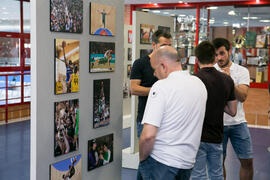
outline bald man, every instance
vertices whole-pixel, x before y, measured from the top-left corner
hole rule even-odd
[[[189,180],[191,171],[194,165],[197,151],[199,147],[206,104],[207,92],[203,83],[199,78],[192,76],[188,73],[183,71],[179,61],[177,51],[173,48],[169,46],[163,46],[152,53],[151,60],[151,65],[154,70],[154,74],[159,80],[153,86],[150,91],[145,110],[142,122],[144,127],[140,138],[139,149],[140,162],[138,170],[137,179],[172,180],[178,179],[181,180]]]

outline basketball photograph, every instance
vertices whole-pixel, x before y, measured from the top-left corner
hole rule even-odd
[[[112,162],[113,160],[113,134],[110,134],[108,135],[94,139],[88,141],[88,171],[90,171],[96,168],[103,166]]]
[[[113,6],[105,5],[97,3],[91,2],[90,5],[90,29],[90,34],[94,35],[109,36],[113,36],[115,35],[115,31],[116,13],[116,8]]]
[[[155,30],[155,26],[153,25],[144,24],[140,24],[140,43],[143,44],[151,44],[152,42],[152,36]]]
[[[110,79],[103,79],[101,80],[94,80],[94,88],[93,111],[93,128],[97,128],[109,125],[110,121]]]
[[[83,29],[83,0],[50,0],[50,30],[54,32],[61,32],[78,33],[82,33]]]
[[[131,64],[128,64],[127,67],[127,77],[130,78],[131,72],[131,68],[132,68]]]
[[[82,175],[81,168],[82,166],[81,161],[81,155],[77,155],[73,157],[72,157],[56,163],[50,165],[50,180],[82,180]]]
[[[115,43],[103,42],[90,42],[89,45],[89,68],[89,72],[113,72],[115,69]]]
[[[54,156],[57,156],[69,153],[70,152],[78,150],[79,144],[79,102],[78,98],[73,100],[63,101],[59,102],[55,102],[55,110],[54,131]]]
[[[80,41],[76,40],[64,39],[55,39],[55,94],[61,94],[79,92],[79,66],[80,62],[79,51]]]

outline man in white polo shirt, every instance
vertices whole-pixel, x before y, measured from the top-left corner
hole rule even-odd
[[[178,60],[178,55],[176,50],[169,46],[164,46],[155,51],[151,58],[151,65],[154,70],[154,74],[159,80],[151,88],[147,102],[142,122],[144,126],[140,139],[139,148],[140,161],[137,178],[147,180],[173,180],[178,179],[185,180],[189,180],[192,167],[194,166],[196,154],[197,153],[200,141],[205,110],[206,105],[207,93],[206,89],[203,83],[199,78],[192,76],[187,72],[182,71],[181,63]]]
[[[228,40],[223,38],[217,38],[213,40],[213,44],[216,50],[216,63],[215,65],[216,69],[228,75],[233,79],[235,86],[235,94],[237,101],[237,114],[233,117],[225,113],[224,114],[224,131],[223,150],[224,162],[223,160],[224,176],[226,180],[226,173],[224,163],[225,162],[227,145],[229,139],[237,156],[240,161],[241,166],[240,169],[240,180],[252,180],[253,176],[253,156],[252,143],[250,134],[245,117],[245,113],[243,107],[243,103],[247,97],[250,79],[248,70],[244,67],[234,63],[230,60],[231,52],[231,48],[230,44]]]

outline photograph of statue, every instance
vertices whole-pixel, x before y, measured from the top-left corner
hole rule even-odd
[[[105,5],[97,3],[91,2],[90,5],[90,29],[90,34],[96,35],[107,36],[114,36],[115,34],[115,30],[116,12],[116,8],[113,6]]]

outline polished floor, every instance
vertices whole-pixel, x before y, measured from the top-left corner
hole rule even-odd
[[[29,180],[30,174],[30,120],[26,121],[4,125],[0,125],[0,180]],[[254,180],[270,180],[270,153],[267,149],[270,145],[270,129],[250,128],[250,130],[253,142],[254,156]],[[239,173],[239,163],[231,147],[229,147],[227,160],[226,161],[227,173],[228,177],[227,180],[238,180],[239,178],[238,171]],[[122,168],[122,180],[136,180],[136,170]],[[123,143],[122,147],[123,149],[130,146],[130,128],[128,128],[123,130]]]

